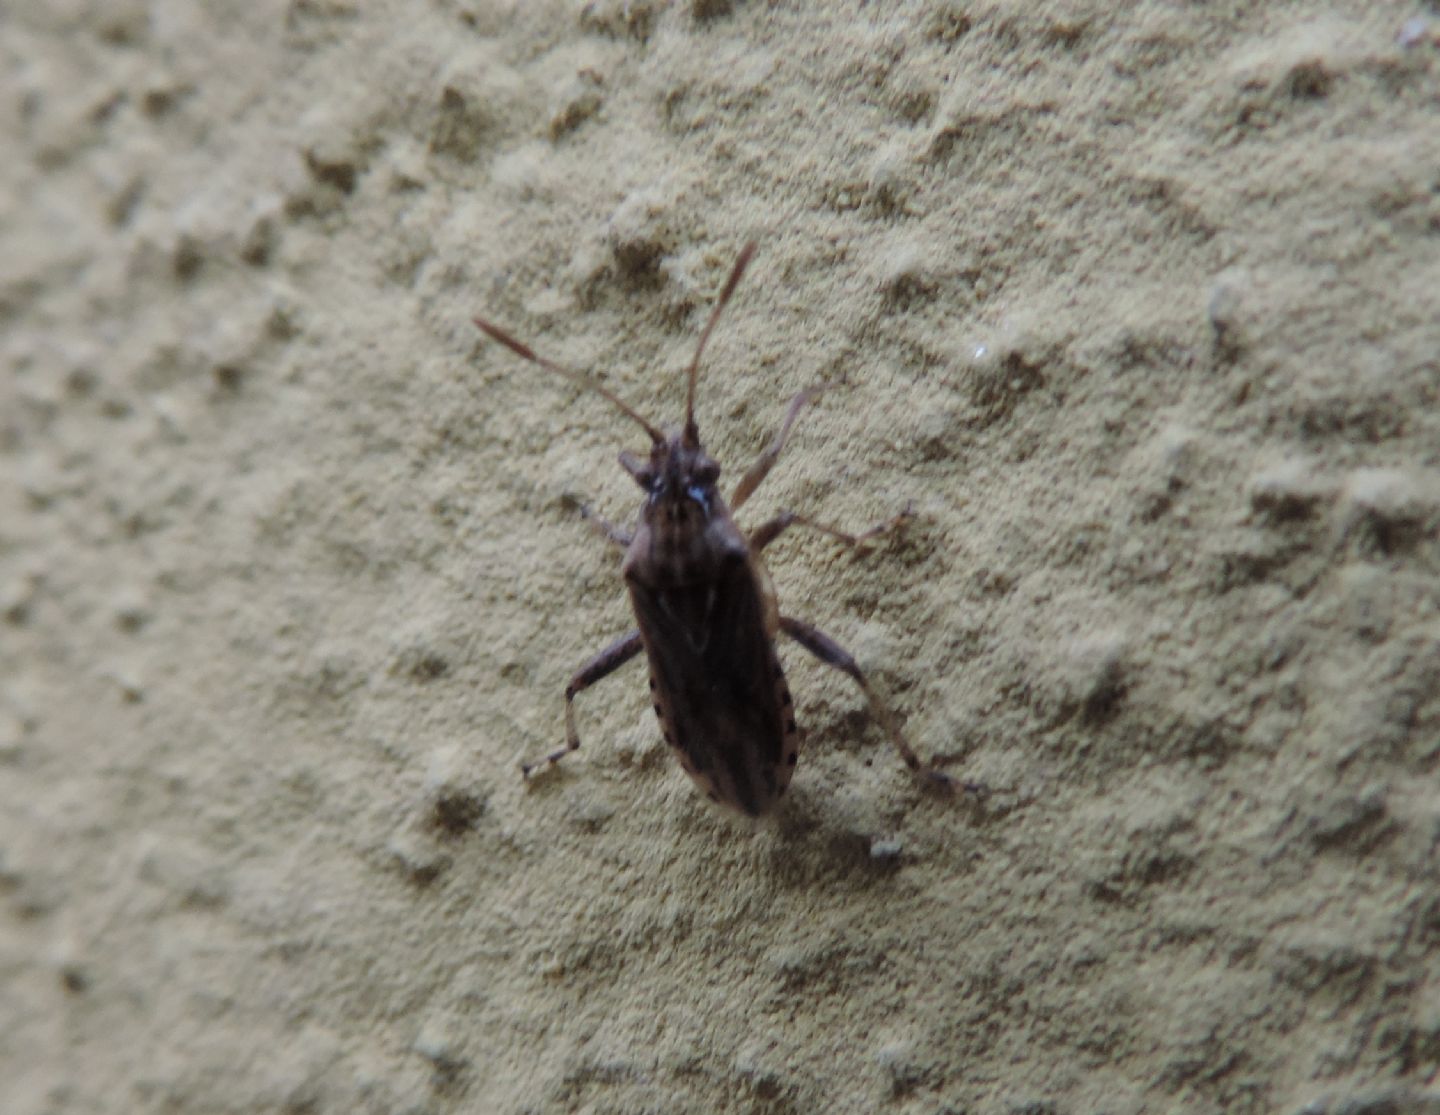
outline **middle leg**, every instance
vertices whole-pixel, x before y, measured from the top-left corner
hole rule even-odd
[[[787,510],[781,512],[752,531],[748,538],[753,551],[760,552],[792,525],[802,525],[830,536],[856,549],[863,548],[873,539],[901,526],[915,514],[909,506],[883,522],[857,534],[850,534]]]
[[[579,748],[580,742],[576,728],[573,702],[576,695],[610,674],[640,653],[644,646],[639,631],[635,630],[620,638],[593,657],[571,679],[565,691],[566,746],[550,753],[540,759],[522,764],[522,774],[527,779],[540,766],[552,766],[565,756]]]

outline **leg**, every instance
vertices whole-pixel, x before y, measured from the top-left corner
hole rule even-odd
[[[933,765],[923,763],[903,737],[889,709],[869,683],[851,654],[814,626],[799,620],[781,616],[779,625],[783,631],[825,664],[841,670],[855,680],[866,696],[872,712],[911,771],[931,782],[953,791],[957,784],[953,778]],[[978,784],[965,782],[958,785],[968,792],[979,793],[982,789]]]
[[[644,648],[638,630],[621,637],[590,660],[573,676],[565,690],[567,745],[534,762],[522,764],[522,773],[527,779],[537,767],[553,765],[567,754],[578,749],[580,744],[574,718],[573,701],[576,694],[604,678],[634,657]]]
[[[783,511],[751,532],[749,540],[751,547],[757,552],[761,551],[792,525],[800,524],[835,538],[854,548],[863,548],[870,540],[894,529],[913,517],[914,511],[909,506],[890,519],[858,534],[852,535],[824,525],[790,511]]]
[[[635,539],[634,534],[617,526],[604,516],[600,516],[590,509],[590,505],[567,495],[565,503],[570,503],[580,514],[580,518],[590,524],[590,529],[608,542],[613,546],[619,546],[623,550],[627,549]]]
[[[760,457],[741,478],[730,501],[731,511],[736,511],[752,495],[774,466],[786,442],[788,434],[802,407],[817,398],[824,388],[812,387],[802,391],[793,398],[788,408],[779,432],[771,443],[762,453]]]

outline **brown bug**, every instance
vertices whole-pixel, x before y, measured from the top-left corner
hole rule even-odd
[[[624,531],[585,512],[612,543],[625,551],[622,571],[638,626],[585,663],[566,686],[566,746],[521,767],[527,777],[537,766],[553,764],[580,746],[574,718],[574,697],[644,651],[649,661],[651,698],[665,739],[692,780],[710,800],[755,818],[773,808],[785,792],[797,763],[799,742],[792,700],[776,652],[776,634],[781,630],[822,661],[854,678],[908,768],[933,783],[953,788],[952,778],[918,758],[850,653],[812,625],[781,614],[761,552],[793,524],[807,525],[855,547],[901,523],[909,513],[853,536],[785,510],[746,535],[731,518],[774,467],[800,409],[818,392],[802,390],[789,405],[777,436],[738,482],[728,507],[716,488],[721,467],[702,447],[693,413],[699,362],[709,337],[755,250],[754,242],[742,250],[699,338],[689,370],[685,424],[679,432],[664,434],[613,393],[589,377],[553,363],[491,323],[476,317],[477,327],[521,357],[605,397],[646,431],[652,441],[648,460],[622,451],[619,462],[647,495],[634,531]]]

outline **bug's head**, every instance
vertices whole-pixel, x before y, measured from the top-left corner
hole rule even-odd
[[[473,319],[480,330],[522,358],[603,397],[645,430],[652,442],[648,461],[628,452],[620,455],[621,464],[648,495],[643,518],[672,545],[698,544],[705,528],[716,514],[725,515],[716,487],[720,471],[718,464],[702,448],[694,415],[698,370],[706,344],[757,247],[753,241],[743,247],[701,333],[688,371],[685,421],[681,430],[667,435],[646,420],[635,409],[593,377],[572,370],[543,357],[503,329],[480,317]]]
[[[723,502],[716,489],[721,467],[702,448],[695,418],[695,399],[699,365],[708,339],[729,302],[756,248],[754,241],[744,246],[699,338],[688,370],[685,420],[682,429],[663,437],[645,423],[653,444],[648,461],[628,452],[620,454],[620,463],[648,495],[642,517],[661,543],[677,551],[699,545],[706,528],[718,512],[724,517]]]
[[[721,499],[716,491],[721,466],[703,450],[692,430],[674,434],[653,445],[647,460],[627,452],[620,455],[621,464],[648,496],[642,514],[652,529],[669,532],[674,531],[703,530]]]

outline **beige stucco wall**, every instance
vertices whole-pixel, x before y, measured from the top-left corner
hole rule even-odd
[[[1380,1096],[1415,1104],[1440,1061],[1440,402],[1440,18],[1411,3],[1110,4],[537,2],[74,3],[7,4],[0,23],[0,951],[0,1106],[6,1112],[1270,1112]],[[576,516],[578,500],[626,520],[637,496],[613,454],[642,446],[631,423],[480,338],[469,319],[482,310],[556,358],[591,370],[655,420],[676,420],[693,339],[737,250],[753,237],[761,249],[706,359],[699,416],[709,446],[737,477],[803,385],[832,384],[745,515],[752,524],[783,505],[856,529],[914,502],[911,529],[859,559],[819,536],[785,538],[770,561],[784,606],[846,643],[892,696],[916,748],[992,788],[985,802],[943,802],[913,784],[847,682],[783,647],[807,739],[787,809],[756,832],[700,803],[659,740],[638,664],[579,699],[582,753],[527,789],[517,763],[559,743],[569,673],[629,623],[613,556]]]

